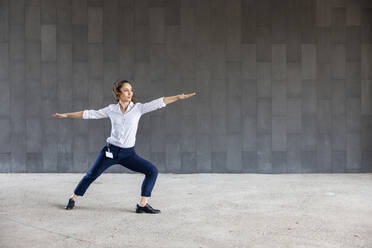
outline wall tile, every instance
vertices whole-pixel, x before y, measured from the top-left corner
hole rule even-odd
[[[9,39],[9,7],[7,6],[2,6],[0,9],[0,42],[7,42]]]
[[[256,22],[257,17],[256,6],[253,1],[250,1],[245,4],[242,1],[242,11],[241,9],[242,15],[242,26],[241,24],[242,32],[242,43],[245,44],[250,44],[248,43],[255,44],[256,42],[256,28],[257,20]]]
[[[40,28],[41,30],[40,21],[40,7],[36,6],[29,6],[25,8],[25,39],[28,41],[40,41]]]
[[[357,62],[347,62],[346,65],[346,96],[351,97],[360,97],[361,95],[361,63]]]
[[[291,63],[293,62],[287,64],[287,78],[288,76],[287,83],[287,93],[288,97],[300,97],[302,94],[302,82],[301,77],[302,79],[301,73],[302,69],[301,68],[301,64],[299,63]]]
[[[257,96],[260,97],[271,97],[271,71],[271,63],[258,63],[257,66]]]
[[[41,28],[41,61],[56,61],[57,51],[56,53],[57,48],[56,39],[56,26],[54,25],[42,25]]]
[[[257,152],[253,151],[242,151],[242,173],[256,173],[257,171]]]
[[[317,77],[316,54],[316,46],[312,44],[303,44],[302,47],[302,58],[301,63],[302,67],[302,79],[316,79]]]
[[[272,123],[272,151],[287,151],[287,124],[286,117],[284,116],[273,116]]]
[[[88,7],[88,42],[91,43],[102,43],[103,41],[103,11],[101,7]]]
[[[257,101],[257,132],[262,133],[271,133],[272,129],[272,99],[270,98],[258,98]]]
[[[287,77],[287,70],[286,51],[286,45],[282,44],[276,44],[272,45],[272,79],[275,80],[285,80]]]
[[[258,172],[261,173],[267,173],[272,171],[272,155],[271,142],[272,144],[271,138],[271,134],[267,134],[259,133],[257,136],[257,162]]]
[[[165,12],[165,24],[168,25],[180,25],[180,0],[176,0],[174,1],[166,1]]]
[[[316,151],[317,143],[317,120],[316,115],[302,115],[301,119],[302,123],[302,150],[305,151]]]
[[[302,110],[302,100],[299,98],[288,98],[287,103],[287,132],[290,133],[301,133],[302,122],[301,120],[302,114],[301,108]]]
[[[73,1],[72,2],[72,24],[85,25],[87,25],[87,17],[88,13],[87,8],[87,0],[75,0]]]
[[[11,142],[11,131],[12,131],[11,127],[11,123],[9,118],[0,118],[0,126],[2,131],[0,135],[0,153],[9,153],[11,152],[10,145],[9,145]]]
[[[198,134],[196,137],[196,157],[197,171],[201,173],[205,173],[213,171],[212,170],[212,158],[211,141],[210,136],[207,134]]]
[[[242,78],[247,79],[256,79],[256,70],[257,66],[256,59],[256,45],[254,44],[247,44],[241,46],[241,68]]]
[[[333,151],[342,151],[346,150],[346,120],[345,115],[338,115],[332,117],[332,147]]]
[[[9,72],[9,58],[8,60],[9,54],[9,48],[8,43],[0,43],[0,79],[6,79],[10,76],[8,74]]]
[[[56,22],[57,10],[57,5],[56,7],[57,0],[41,0],[41,24],[49,25],[54,24],[55,26]]]
[[[352,134],[347,134],[347,167],[346,167],[348,172],[356,172],[360,170],[362,165],[362,159],[361,140],[360,133],[354,133]]]
[[[285,80],[281,81],[273,80],[272,85],[272,112],[273,116],[279,116],[277,115],[283,116],[287,114],[287,85]]]
[[[332,150],[331,135],[329,134],[323,133],[325,134],[319,134],[318,138],[317,147],[317,162],[316,160],[317,166],[317,172],[326,173],[332,170]]]

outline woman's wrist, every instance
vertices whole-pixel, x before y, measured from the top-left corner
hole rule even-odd
[[[169,104],[179,100],[184,99],[181,97],[185,94],[179,94],[181,95],[177,95],[166,97],[165,96],[163,100],[165,104]]]

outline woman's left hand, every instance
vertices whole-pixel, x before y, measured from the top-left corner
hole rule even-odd
[[[195,93],[187,94],[182,94],[178,95],[178,99],[185,99],[195,95],[197,93],[193,92]]]

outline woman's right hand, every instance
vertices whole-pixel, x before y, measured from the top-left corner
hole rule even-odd
[[[68,117],[67,114],[61,114],[57,113],[53,115],[53,117],[60,118],[67,118]]]

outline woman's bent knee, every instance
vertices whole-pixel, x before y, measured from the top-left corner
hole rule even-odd
[[[147,170],[145,174],[149,176],[157,176],[158,172],[158,169],[154,166],[153,166]]]
[[[157,175],[158,173],[158,169],[154,166],[153,165],[151,172],[152,175]]]

